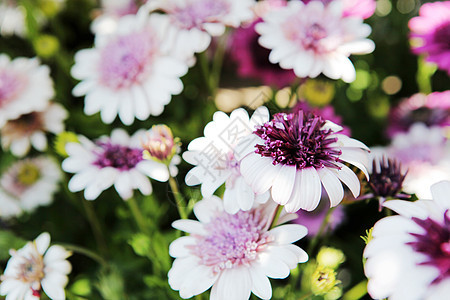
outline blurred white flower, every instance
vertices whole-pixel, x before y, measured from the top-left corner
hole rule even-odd
[[[75,192],[84,190],[84,195],[87,200],[94,200],[105,190],[113,185],[122,199],[126,200],[133,196],[133,190],[138,189],[142,194],[147,195],[151,194],[152,187],[148,177],[152,178],[159,181],[167,181],[169,177],[169,171],[165,164],[150,160],[144,160],[142,143],[146,135],[144,130],[138,131],[130,137],[124,129],[114,129],[109,137],[104,136],[98,139],[95,143],[82,136],[79,136],[80,143],[67,143],[66,148],[68,156],[62,163],[62,169],[67,172],[76,174],[70,179],[68,187],[70,191]]]
[[[1,277],[0,294],[6,297],[7,300],[40,300],[42,291],[52,300],[61,300],[65,299],[65,293],[64,289],[68,282],[68,275],[71,271],[71,264],[65,259],[72,254],[59,245],[50,246],[50,236],[46,231],[37,237],[33,242],[29,242],[22,248],[18,250],[10,250],[11,257],[8,262],[4,273]]]
[[[25,18],[26,14],[24,6],[18,6],[12,1],[7,0],[0,3],[0,35],[7,36],[12,35],[16,35],[21,37],[25,36],[26,32]]]
[[[244,300],[249,299],[252,293],[263,299],[270,299],[272,295],[272,288],[268,278],[281,279],[286,278],[297,265],[308,260],[308,254],[293,243],[304,237],[307,233],[306,227],[296,224],[280,225],[268,230],[277,206],[271,201],[265,204],[256,206],[249,211],[240,211],[235,214],[229,214],[224,211],[223,204],[220,198],[214,196],[195,203],[194,212],[199,221],[189,220],[177,220],[171,225],[176,229],[184,231],[191,235],[178,238],[169,245],[169,254],[176,259],[168,273],[169,283],[171,288],[180,292],[180,297],[186,299],[202,293],[212,287],[210,299],[223,299]],[[288,214],[282,214],[277,225],[293,218]]]
[[[372,239],[365,248],[364,255],[367,259],[365,266],[365,274],[369,278],[368,291],[371,296],[376,299],[383,298],[417,300],[447,299],[450,292],[450,245],[449,241],[450,233],[450,181],[441,181],[430,188],[434,200],[420,200],[415,202],[399,200],[386,201],[383,206],[393,210],[400,215],[383,218],[375,224],[372,233]]]
[[[24,212],[32,212],[39,206],[44,205],[48,205],[53,201],[53,196],[59,187],[59,182],[61,178],[61,171],[59,165],[51,159],[44,156],[39,157],[23,159],[16,162],[3,173],[0,178],[0,217],[7,218],[20,215]]]
[[[326,5],[319,1],[312,1],[305,5],[300,1],[289,1],[286,6],[268,13],[263,18],[263,22],[256,25],[255,29],[261,36],[258,41],[262,46],[272,50],[269,56],[270,63],[279,63],[283,69],[293,69],[297,77],[316,77],[321,73],[332,79],[342,78],[345,82],[352,82],[355,78],[355,69],[348,57],[352,54],[365,54],[374,51],[374,43],[366,38],[371,32],[370,26],[363,23],[363,19],[356,17],[343,17],[342,2],[334,1]]]
[[[49,103],[47,107],[42,111],[34,111],[20,116],[16,119],[7,121],[5,125],[0,130],[2,150],[9,150],[16,156],[22,157],[29,152],[31,144],[36,149],[40,151],[45,151],[47,148],[47,143],[46,132],[57,134],[65,130],[64,121],[69,115],[62,105],[55,103]]]
[[[116,31],[110,35],[98,36],[95,41],[95,48],[78,51],[75,56],[75,64],[72,68],[71,72],[74,77],[82,81],[74,87],[73,92],[74,96],[85,96],[84,112],[89,116],[99,112],[103,123],[112,123],[117,115],[126,126],[133,123],[135,118],[145,120],[151,115],[160,115],[171,100],[172,95],[180,93],[184,87],[180,78],[189,70],[185,63],[170,56],[164,49],[166,30],[165,26],[168,17],[163,15],[154,15],[148,16],[141,14],[139,15],[127,15],[121,18]]]
[[[209,122],[205,127],[204,132],[205,136],[193,140],[188,146],[188,151],[183,153],[183,159],[196,166],[188,172],[185,178],[186,184],[190,186],[201,184],[201,192],[204,198],[209,197],[225,182],[224,204],[225,210],[229,213],[236,213],[239,209],[248,210],[252,207],[254,201],[262,203],[266,201],[269,197],[269,193],[264,193],[260,195],[256,195],[245,181],[240,172],[240,156],[239,149],[236,148],[241,139],[252,134],[255,129],[256,125],[260,125],[269,120],[269,113],[266,107],[259,107],[250,118],[247,112],[242,108],[234,110],[229,116],[221,111],[216,112],[213,117],[213,121]]]
[[[39,64],[39,60],[35,58],[32,59],[21,57],[11,60],[6,54],[0,54],[0,128],[9,120],[17,119],[20,115],[30,113],[34,111],[40,111],[44,110],[48,103],[54,95],[53,83],[50,77],[50,70],[47,66]]]

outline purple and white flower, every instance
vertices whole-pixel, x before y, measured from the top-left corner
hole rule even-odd
[[[48,132],[56,134],[64,131],[64,121],[69,115],[62,105],[55,103],[51,103],[42,111],[34,111],[20,116],[16,119],[7,121],[5,125],[0,130],[2,150],[10,150],[16,156],[21,157],[28,153],[31,146],[41,152],[46,150],[48,145],[46,134]]]
[[[312,113],[306,114],[301,110],[290,114],[282,113],[275,114],[272,120],[257,128],[249,138],[253,141],[249,143],[244,139],[246,146],[242,154],[246,156],[241,160],[240,167],[241,174],[256,194],[261,194],[270,190],[273,200],[280,205],[284,205],[287,212],[295,212],[302,209],[310,211],[315,209],[320,201],[323,186],[327,193],[332,207],[340,203],[344,195],[344,191],[341,181],[345,183],[356,198],[360,192],[360,182],[355,173],[343,163],[350,163],[364,172],[367,177],[368,154],[369,148],[361,142],[339,133],[343,128]]]
[[[265,123],[269,118],[269,113],[266,107],[258,107],[250,119],[247,112],[242,108],[234,110],[229,116],[221,111],[216,112],[213,117],[213,121],[209,122],[205,127],[204,132],[204,136],[193,140],[188,146],[188,151],[183,153],[184,160],[196,166],[188,172],[185,178],[186,184],[190,186],[201,184],[201,192],[204,198],[211,197],[220,186],[225,183],[224,204],[225,210],[230,213],[235,213],[239,210],[249,210],[253,205],[254,201],[262,203],[268,200],[269,194],[264,192],[259,195],[255,195],[250,187],[241,175],[240,168],[241,153],[237,146],[240,141],[247,136],[251,135],[256,126]]]
[[[124,129],[114,129],[110,137],[104,136],[98,139],[95,143],[82,136],[79,136],[80,143],[68,143],[65,148],[69,156],[62,163],[62,169],[67,172],[76,174],[70,179],[68,187],[70,191],[75,192],[84,190],[84,197],[88,200],[95,200],[105,190],[113,185],[121,198],[125,200],[131,198],[135,189],[139,189],[142,194],[147,195],[151,194],[152,188],[149,177],[162,182],[167,181],[169,177],[169,171],[165,164],[150,160],[144,160],[142,143],[146,135],[144,130],[140,130],[130,137]]]
[[[367,259],[365,266],[365,274],[369,278],[368,291],[371,296],[376,299],[384,298],[417,300],[428,299],[446,299],[450,293],[450,216],[449,212],[450,206],[450,181],[441,181],[430,188],[434,200],[421,200],[414,202],[399,200],[386,201],[383,206],[396,211],[399,215],[387,217],[377,222],[372,231],[372,239],[365,248],[364,255]]]
[[[363,19],[356,17],[344,17],[341,1],[333,1],[326,5],[319,1],[312,1],[305,5],[300,1],[289,1],[286,6],[269,13],[263,17],[263,22],[256,25],[256,31],[260,34],[259,43],[263,46],[272,50],[269,56],[270,62],[279,64],[283,69],[293,69],[297,77],[316,77],[321,73],[332,79],[342,78],[345,82],[352,82],[355,78],[355,69],[348,57],[352,54],[366,54],[374,51],[374,43],[366,38],[371,32],[370,26],[363,23]]]
[[[21,57],[12,60],[5,54],[0,54],[0,127],[3,127],[8,120],[17,119],[20,115],[30,113],[34,111],[40,111],[44,110],[48,103],[54,95],[53,83],[50,77],[50,70],[47,66],[39,64],[39,60],[35,58],[32,59]]]
[[[9,218],[21,215],[24,212],[33,212],[38,206],[49,205],[53,199],[53,195],[59,190],[59,183],[62,174],[59,166],[55,161],[45,156],[28,158],[20,160],[11,165],[0,177],[0,218]]]
[[[166,34],[167,16],[156,14],[149,16],[142,14],[125,16],[120,19],[117,30],[114,34],[98,36],[95,41],[95,48],[81,50],[75,54],[75,64],[72,68],[71,72],[74,77],[82,81],[74,87],[72,92],[76,96],[85,96],[84,112],[89,116],[99,112],[103,122],[111,124],[118,115],[123,124],[128,125],[133,124],[135,117],[139,120],[145,120],[151,115],[157,116],[163,112],[164,108],[171,100],[172,95],[179,94],[183,88],[183,84],[180,79],[188,70],[187,64],[169,55],[165,48]]]
[[[297,224],[279,225],[293,218],[288,214],[281,214],[276,227],[269,229],[276,205],[272,202],[256,206],[247,211],[240,211],[235,214],[229,214],[224,211],[223,204],[220,198],[215,196],[200,201],[194,207],[194,213],[199,221],[189,220],[177,220],[171,225],[175,228],[186,232],[190,235],[179,238],[172,242],[169,248],[169,254],[176,259],[168,274],[170,287],[180,292],[180,296],[185,299],[202,293],[212,287],[210,299],[224,299],[245,300],[250,298],[251,293],[262,299],[270,299],[272,295],[272,288],[268,278],[281,279],[289,276],[290,270],[297,267],[298,263],[302,263],[308,261],[308,254],[298,246],[291,244],[307,235],[307,228]]]
[[[22,248],[18,250],[10,250],[11,257],[8,262],[4,273],[1,277],[0,291],[0,295],[6,296],[5,300],[40,300],[43,291],[51,300],[60,300],[65,299],[65,291],[64,289],[68,282],[68,275],[72,269],[71,264],[65,259],[72,254],[59,245],[50,246],[50,233],[44,232],[37,237],[33,242],[29,242]]]

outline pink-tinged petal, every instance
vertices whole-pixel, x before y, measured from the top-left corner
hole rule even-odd
[[[176,258],[189,256],[188,255],[190,254],[190,250],[185,246],[191,246],[196,244],[196,240],[193,237],[189,236],[184,236],[179,238],[178,238],[171,243],[169,247],[169,255]]]
[[[238,300],[242,299],[244,300],[250,298],[252,285],[250,274],[246,266],[242,266],[238,268],[224,269],[214,285],[217,289],[217,299],[234,299]]]
[[[279,170],[277,175],[273,181],[273,185],[271,191],[272,197],[275,202],[281,205],[285,205],[291,198],[291,194],[292,195],[297,171],[295,166],[286,165],[282,165]],[[264,177],[265,175],[260,176]]]
[[[317,170],[318,173],[323,186],[325,189],[329,198],[331,207],[337,206],[342,200],[344,195],[344,191],[341,183],[334,173],[329,170],[329,169],[324,167]]]
[[[360,183],[358,178],[354,172],[349,168],[343,164],[337,163],[337,165],[342,169],[336,169],[332,168],[328,169],[330,170],[349,188],[355,198],[359,196],[360,192]]]
[[[297,241],[302,238],[306,236],[307,232],[307,228],[305,226],[297,224],[288,224],[284,225],[278,226],[270,230],[269,233],[274,237],[276,242],[279,244],[289,244]]]
[[[208,223],[219,213],[223,211],[223,204],[222,200],[218,197],[217,196],[213,196],[209,198],[206,198],[196,203],[193,210],[195,215],[200,222],[204,223]]]
[[[172,223],[172,227],[179,230],[189,233],[202,235],[206,234],[206,232],[203,224],[197,221],[184,219],[182,220],[177,220]]]
[[[255,266],[249,267],[249,271],[252,283],[252,292],[258,297],[262,299],[270,299],[272,296],[272,288],[269,280],[267,276],[264,275],[263,271],[259,268]]]

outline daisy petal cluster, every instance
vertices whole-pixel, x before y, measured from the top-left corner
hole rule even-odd
[[[187,174],[185,178],[186,184],[190,186],[201,184],[201,194],[206,198],[211,196],[221,185],[225,183],[226,188],[224,196],[224,202],[225,210],[230,213],[236,213],[239,209],[248,210],[253,206],[253,201],[264,202],[268,200],[269,194],[263,193],[256,195],[252,192],[251,187],[246,183],[241,175],[240,169],[241,149],[237,147],[241,140],[251,135],[256,126],[265,123],[269,118],[269,113],[267,107],[258,107],[250,119],[247,112],[242,108],[234,110],[229,116],[224,113],[219,111],[214,114],[213,120],[206,125],[204,131],[204,136],[193,140],[188,146],[188,151],[183,153],[184,160],[195,166]]]
[[[320,201],[323,186],[327,193],[332,207],[338,205],[344,196],[344,191],[341,181],[345,183],[356,198],[360,192],[360,182],[356,175],[345,163],[352,164],[364,172],[368,177],[367,167],[368,163],[368,147],[361,142],[339,133],[343,128],[312,113],[305,114],[302,110],[292,113],[279,113],[274,115],[272,120],[258,127],[250,137],[256,141],[248,144],[242,154],[246,156],[241,160],[240,167],[241,174],[256,194],[266,193],[270,189],[273,200],[280,205],[284,205],[287,212],[295,212],[302,209],[310,211],[315,209]]]
[[[412,47],[413,52],[417,54],[424,54],[426,57],[426,61],[434,63],[441,69],[445,71],[450,75],[450,48],[449,44],[450,36],[450,1],[438,1],[431,3],[426,3],[421,6],[419,12],[419,16],[411,19],[408,24],[411,31]]]
[[[170,287],[179,291],[182,298],[186,299],[202,293],[211,288],[210,299],[227,299],[244,300],[250,298],[251,293],[262,299],[270,299],[272,295],[272,288],[268,278],[281,279],[289,276],[290,270],[297,267],[298,263],[302,263],[308,261],[308,255],[299,247],[292,244],[306,235],[308,230],[303,226],[295,224],[280,225],[268,230],[275,205],[271,202],[257,206],[247,211],[240,211],[235,214],[229,214],[224,211],[223,204],[220,198],[214,196],[200,201],[194,206],[194,213],[199,221],[187,220],[177,220],[172,224],[175,228],[186,232],[190,235],[179,238],[170,244],[169,253],[175,260],[168,274]]]
[[[41,293],[44,292],[49,299],[56,300],[60,300],[65,299],[65,293],[64,289],[68,281],[67,275],[71,272],[71,264],[65,259],[72,254],[59,245],[54,245],[50,246],[50,236],[46,231],[37,237],[33,242],[29,242],[22,248],[18,250],[10,250],[11,257],[8,262],[4,273],[1,277],[0,294],[8,300],[22,299],[29,300],[36,300],[41,299]]]
[[[316,77],[321,73],[332,79],[342,78],[345,82],[352,82],[355,78],[355,69],[348,57],[352,54],[364,54],[372,52],[375,44],[367,38],[371,31],[370,25],[363,24],[363,19],[356,17],[343,17],[341,1],[333,1],[326,5],[319,1],[312,1],[305,5],[300,1],[289,1],[286,7],[279,8],[263,17],[263,22],[256,25],[256,31],[260,34],[259,43],[263,46],[271,50],[269,58],[270,62],[279,64],[283,69],[293,69],[297,77]]]
[[[110,137],[104,136],[93,142],[81,135],[79,138],[80,143],[67,143],[66,148],[68,156],[62,163],[62,169],[67,172],[76,174],[70,179],[68,187],[70,191],[75,192],[84,190],[84,195],[87,200],[94,200],[105,190],[114,185],[114,187],[122,199],[126,200],[133,196],[133,190],[138,189],[142,194],[147,195],[151,194],[152,187],[148,177],[152,178],[159,181],[167,181],[169,177],[169,173],[167,168],[164,164],[149,160],[144,160],[142,153],[144,150],[140,142],[145,139],[145,130],[140,130],[130,137],[124,129],[114,129]]]
[[[243,22],[253,19],[253,13],[251,9],[255,2],[254,0],[169,0],[165,1],[157,0],[153,2],[148,2],[151,7],[160,9],[170,17],[170,21],[173,25],[168,33],[168,39],[172,41],[171,50],[176,52],[178,57],[183,56],[187,59],[195,53],[202,52],[207,49],[211,42],[212,37],[224,34],[226,27],[238,27]]]
[[[17,119],[20,115],[30,113],[36,110],[40,111],[44,110],[50,100],[54,95],[53,83],[50,77],[50,69],[44,65],[40,65],[39,61],[35,58],[31,59],[22,57],[16,58],[12,60],[5,54],[0,54],[0,127],[3,127],[7,121]]]
[[[103,123],[112,123],[117,115],[124,125],[131,125],[135,118],[139,120],[145,120],[151,115],[157,116],[163,112],[164,108],[171,100],[172,95],[179,94],[183,88],[183,84],[180,78],[189,70],[185,63],[170,56],[164,48],[166,38],[167,16],[156,14],[150,16],[144,14],[126,15],[120,19],[116,31],[112,34],[98,37],[95,41],[95,47],[91,49],[83,49],[75,54],[75,64],[72,68],[71,72],[73,76],[81,81],[72,91],[75,96],[85,96],[84,112],[89,116],[99,112]]]
[[[68,117],[68,113],[61,104],[53,103],[49,103],[47,107],[42,111],[34,111],[20,116],[16,119],[7,121],[5,125],[0,130],[2,148],[5,150],[10,150],[16,156],[22,157],[29,152],[31,146],[40,151],[45,151],[48,145],[47,141],[46,132],[57,134],[64,131],[64,120]]]
[[[425,299],[446,299],[450,292],[450,216],[449,212],[450,206],[450,181],[442,181],[431,186],[432,200],[421,200],[414,202],[399,200],[387,201],[384,206],[397,212],[399,215],[387,217],[377,222],[372,231],[372,239],[365,248],[364,255],[367,259],[365,266],[365,274],[369,278],[368,291],[373,298],[406,299],[414,300]]]
[[[61,176],[61,172],[58,164],[48,157],[42,156],[41,157],[27,158],[20,160],[11,165],[0,177],[0,217],[7,218],[21,215],[24,212],[32,212],[39,206],[44,205],[48,205],[53,201],[53,196],[58,189]]]

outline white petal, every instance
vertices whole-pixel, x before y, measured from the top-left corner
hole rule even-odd
[[[431,191],[433,199],[436,202],[442,207],[447,209],[450,208],[450,181],[443,181],[436,183],[431,186]]]
[[[346,162],[352,164],[358,168],[363,171],[366,176],[367,179],[369,179],[369,174],[367,170],[367,166],[369,165],[369,160],[368,155],[366,151],[360,149],[350,148],[342,148],[341,150],[342,152],[339,158]]]
[[[308,231],[306,227],[302,225],[296,224],[288,224],[284,225],[278,226],[270,230],[269,233],[274,236],[275,240],[278,244],[290,244],[295,242],[302,238],[306,235]]]
[[[186,248],[186,246],[195,245],[196,241],[193,237],[189,236],[184,236],[179,238],[178,238],[171,243],[169,247],[169,255],[176,258],[188,256],[190,253],[189,249]]]
[[[50,244],[50,234],[46,232],[45,232],[41,234],[35,239],[35,244],[39,254],[43,255],[48,248]]]
[[[335,163],[342,169],[336,169],[332,168],[328,169],[330,170],[343,182],[345,183],[350,190],[355,198],[359,196],[360,192],[360,183],[358,178],[354,172],[351,169],[344,165],[339,163]]]
[[[206,234],[206,232],[203,224],[197,221],[184,219],[182,220],[177,220],[172,223],[172,227],[175,227],[173,228],[189,233],[193,234],[191,233],[202,235]]]
[[[216,214],[222,211],[223,211],[223,206],[222,201],[219,197],[215,196],[210,197],[212,198],[206,198],[196,203],[193,210],[195,215],[200,222],[204,223],[208,223],[210,222],[212,218],[214,218]]]
[[[327,193],[330,200],[331,207],[337,206],[342,200],[344,195],[344,191],[341,183],[334,173],[329,170],[329,169],[324,167],[317,170],[318,173],[323,186],[325,189]]]
[[[240,266],[242,267],[227,269],[223,270],[220,276],[214,286],[217,290],[217,299],[246,300],[250,298],[252,285],[250,274],[246,266]]]
[[[133,195],[133,191],[131,179],[128,173],[129,172],[123,171],[118,176],[114,183],[114,186],[121,198],[125,200],[131,198]]]
[[[282,165],[278,173],[273,182],[273,185],[271,191],[272,197],[275,202],[281,205],[285,205],[291,198],[294,186],[296,174],[297,173],[296,166]]]
[[[215,275],[212,271],[212,268],[204,265],[200,265],[188,271],[186,274],[185,280],[182,283],[180,289],[180,296],[185,299],[190,298],[195,295],[201,294],[210,288],[216,281],[220,274],[216,272]]]
[[[262,299],[270,299],[272,296],[272,288],[269,280],[259,268],[251,267],[249,270],[252,282],[252,292],[258,297]]]

